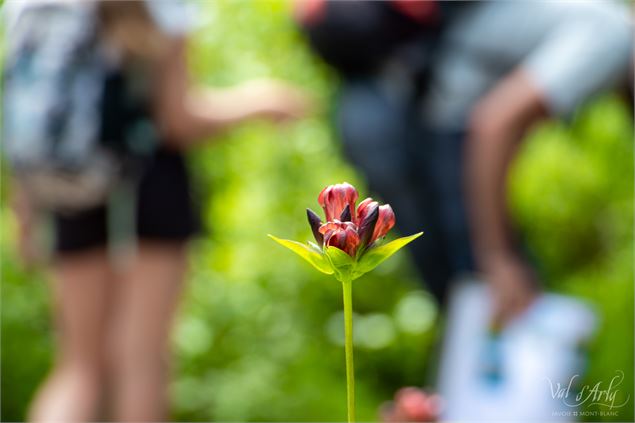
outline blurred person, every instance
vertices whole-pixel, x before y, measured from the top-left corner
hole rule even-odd
[[[467,198],[470,230],[477,267],[491,287],[495,302],[495,319],[500,325],[518,315],[529,306],[539,290],[538,278],[525,256],[508,214],[506,188],[507,173],[524,137],[537,123],[553,117],[569,120],[578,108],[602,92],[626,85],[633,55],[632,30],[626,5],[616,2],[507,2],[485,1],[465,9],[457,16],[440,41],[438,57],[430,76],[429,90],[423,100],[422,115],[424,125],[438,131],[465,131],[465,149],[457,159],[463,161],[462,180]]]
[[[494,301],[493,327],[505,325],[525,311],[539,295],[540,285],[536,273],[524,255],[507,210],[506,182],[508,171],[525,135],[537,123],[553,117],[569,119],[579,107],[600,93],[626,84],[633,56],[632,27],[625,5],[615,2],[491,2],[476,3],[457,16],[440,41],[437,60],[430,75],[430,85],[422,103],[422,117],[426,126],[440,132],[465,131],[461,155],[456,158],[463,161],[462,177],[469,211],[469,226],[477,268],[490,286]],[[427,403],[427,394],[408,391],[409,395],[397,394],[387,420],[396,416],[403,421],[426,421],[431,417],[420,418],[417,411]]]
[[[415,262],[429,288],[442,305],[447,301],[449,284],[463,273],[481,272],[495,300],[492,325],[495,330],[507,324],[530,306],[539,293],[538,277],[522,251],[507,214],[505,189],[508,169],[523,137],[535,124],[551,117],[569,118],[578,107],[600,92],[613,88],[626,81],[632,56],[632,35],[626,6],[616,2],[505,2],[490,1],[458,3],[425,44],[415,41],[409,45],[430,53],[421,72],[405,65],[399,48],[394,47],[361,71],[350,72],[321,50],[321,36],[329,31],[336,41],[335,28],[323,23],[337,8],[338,2],[309,1],[301,4],[299,16],[312,46],[342,75],[342,84],[336,107],[336,124],[348,157],[363,173],[371,188],[391,204],[400,217],[401,231],[425,230],[425,236],[412,247]],[[387,421],[426,421],[419,416],[407,413],[409,403],[426,402],[408,390],[408,395],[397,394],[393,411],[386,411]],[[341,37],[349,37],[353,23],[341,25]],[[349,48],[351,61],[356,53],[349,44],[332,42],[342,49]],[[357,36],[373,49],[376,38]],[[349,20],[366,16],[349,11]],[[417,9],[417,2],[408,2],[410,9]],[[398,2],[380,2],[385,8]],[[421,9],[433,8],[427,2]]]
[[[75,202],[72,211],[51,207],[54,232],[54,253],[51,261],[58,347],[53,370],[33,400],[29,416],[31,421],[76,421],[103,420],[104,400],[108,398],[111,417],[121,421],[161,421],[167,418],[168,340],[172,319],[180,297],[187,266],[187,242],[199,229],[198,215],[193,200],[183,152],[204,142],[207,138],[244,121],[257,118],[280,121],[302,117],[309,104],[301,91],[276,81],[260,80],[221,90],[194,85],[188,75],[186,57],[190,20],[183,4],[177,1],[108,1],[40,0],[29,2],[5,2],[9,49],[6,65],[5,103],[17,107],[5,110],[5,148],[18,157],[30,157],[43,140],[25,138],[40,130],[51,144],[42,147],[63,154],[59,146],[71,148],[86,144],[83,137],[69,139],[70,135],[97,133],[100,142],[130,143],[118,150],[133,156],[133,152],[145,149],[150,151],[132,161],[132,176],[127,181],[134,186],[132,229],[136,238],[134,253],[126,255],[125,265],[114,262],[108,251],[111,213],[103,199],[91,199],[90,183],[78,177],[63,194]],[[33,257],[32,233],[33,217],[43,205],[39,200],[61,203],[54,181],[28,179],[41,170],[34,167],[16,174],[12,195],[19,231],[20,250],[26,260]],[[91,96],[103,88],[100,110],[92,110]],[[19,92],[19,82],[31,77],[28,91]],[[40,121],[38,112],[53,103],[47,115]],[[93,168],[91,153],[84,156]],[[36,68],[40,73],[25,74]]]
[[[432,294],[444,305],[450,281],[461,275],[483,271],[497,298],[499,319],[505,321],[528,305],[538,289],[535,275],[521,253],[506,214],[504,192],[506,172],[523,135],[536,123],[551,116],[568,117],[583,103],[597,93],[626,82],[631,51],[630,29],[625,6],[615,2],[479,2],[389,1],[381,2],[308,0],[298,2],[297,17],[313,49],[342,76],[335,107],[335,123],[348,158],[362,171],[371,189],[390,202],[400,218],[400,230],[406,233],[423,228],[427,235],[411,246],[416,264]]]
[[[415,263],[429,290],[441,305],[445,304],[450,280],[457,274],[473,271],[472,256],[466,234],[463,197],[453,190],[460,182],[460,164],[456,159],[457,135],[453,133],[433,134],[421,125],[418,105],[428,89],[430,72],[437,56],[439,40],[453,18],[466,5],[459,2],[415,1],[392,0],[378,2],[309,0],[297,2],[297,18],[311,46],[317,54],[336,70],[341,79],[334,107],[334,125],[342,142],[346,156],[363,174],[371,190],[390,203],[399,219],[397,223],[400,233],[411,233],[424,230],[426,235],[409,247],[413,254]]]

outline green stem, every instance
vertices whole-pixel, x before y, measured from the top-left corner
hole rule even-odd
[[[347,398],[348,422],[351,423],[355,421],[355,391],[353,348],[353,326],[352,303],[352,280],[342,280],[343,292],[344,313],[345,327],[345,347],[346,367],[347,389]]]

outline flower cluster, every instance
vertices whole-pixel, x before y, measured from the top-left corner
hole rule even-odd
[[[360,253],[373,244],[376,240],[385,236],[395,224],[395,216],[392,209],[388,204],[380,206],[378,202],[369,197],[364,200],[355,208],[358,197],[358,192],[350,183],[344,183],[327,186],[318,196],[318,202],[323,209],[326,217],[326,223],[322,222],[318,215],[310,209],[307,209],[307,217],[316,241],[320,247],[332,246],[342,250],[352,257],[356,257]]]

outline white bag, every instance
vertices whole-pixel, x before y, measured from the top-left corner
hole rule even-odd
[[[544,294],[523,314],[496,335],[489,331],[491,306],[487,285],[474,281],[458,284],[452,294],[440,367],[438,388],[445,404],[442,420],[457,421],[574,421],[578,411],[575,406],[575,384],[580,381],[584,366],[584,353],[580,347],[591,337],[596,326],[596,318],[589,306],[577,299],[555,294]]]

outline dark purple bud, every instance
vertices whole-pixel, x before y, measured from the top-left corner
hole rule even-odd
[[[323,245],[323,236],[320,232],[319,229],[322,224],[321,220],[317,214],[311,210],[312,209],[307,208],[307,213],[308,221],[311,227],[314,236],[317,243],[320,247]]]
[[[351,221],[351,213],[350,206],[348,205],[346,205],[340,216],[340,221],[343,222]]]
[[[360,241],[360,245],[364,247],[367,246],[373,234],[375,226],[379,216],[379,207],[377,203],[369,204],[366,215],[360,223],[359,231]]]

